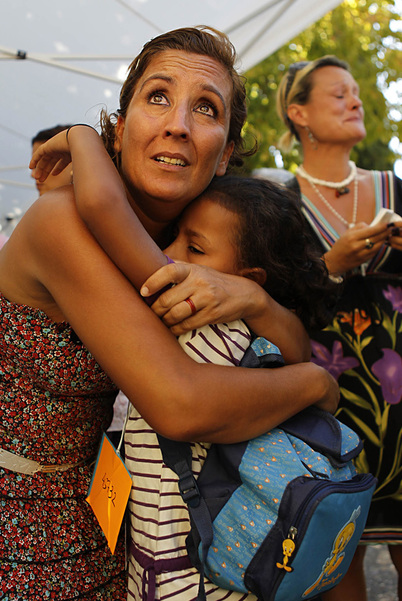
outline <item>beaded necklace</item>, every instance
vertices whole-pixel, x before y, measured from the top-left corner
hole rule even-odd
[[[317,195],[322,201],[325,205],[341,222],[349,228],[353,227],[356,223],[358,203],[358,182],[356,177],[354,183],[354,193],[353,206],[352,219],[350,223],[341,215],[337,212],[334,208],[327,200],[318,189],[314,183],[310,181],[311,186]]]
[[[305,170],[303,165],[301,165],[296,169],[296,173],[308,181],[311,185],[315,184],[334,189],[336,190],[336,196],[338,197],[349,192],[350,191],[347,186],[356,179],[357,169],[355,164],[353,161],[349,161],[350,172],[348,176],[343,181],[339,182],[333,182],[316,178],[312,176]]]

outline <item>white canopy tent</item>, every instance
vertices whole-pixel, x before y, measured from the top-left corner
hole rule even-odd
[[[0,219],[23,212],[36,197],[36,191],[28,169],[31,150],[31,138],[41,129],[51,127],[59,123],[86,122],[96,126],[100,109],[104,107],[111,111],[117,109],[119,90],[128,65],[147,40],[164,31],[183,26],[203,24],[211,25],[228,33],[239,54],[241,71],[249,69],[340,3],[340,0],[221,0],[106,0],[16,0],[9,2],[3,1],[0,6],[0,79],[1,85],[0,144]]]

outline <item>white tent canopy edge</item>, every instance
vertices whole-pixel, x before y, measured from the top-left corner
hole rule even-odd
[[[123,0],[37,0],[33,3],[29,0],[20,0],[14,3],[2,3],[0,10],[0,80],[2,84],[0,127],[2,143],[0,147],[0,225],[6,214],[17,215],[25,210],[37,196],[28,168],[30,153],[30,140],[38,130],[61,123],[84,121],[96,125],[100,109],[116,110],[118,104],[118,93],[128,65],[147,40],[164,31],[187,25],[207,24],[227,32],[236,48],[240,59],[239,70],[245,71],[258,63],[337,5],[340,0],[247,0],[206,0],[202,2],[190,0]]]

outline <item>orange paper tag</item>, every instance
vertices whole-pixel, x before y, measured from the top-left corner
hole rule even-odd
[[[118,537],[132,485],[131,477],[124,463],[107,437],[104,433],[102,440],[87,498],[86,499],[92,508],[107,539],[110,550],[114,553]]]

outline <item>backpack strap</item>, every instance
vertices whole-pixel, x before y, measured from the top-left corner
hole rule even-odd
[[[200,562],[196,566],[200,573],[200,580],[197,601],[205,601],[204,570],[204,563],[213,539],[213,529],[211,516],[205,501],[198,488],[196,479],[192,471],[192,456],[190,443],[173,441],[157,434],[163,458],[165,464],[176,473],[179,479],[178,484],[181,496],[188,508],[190,518],[197,529],[201,542],[201,555]],[[255,337],[243,356],[240,365],[244,367],[258,368],[263,367],[278,367],[284,365],[284,361],[278,348],[263,337]]]
[[[204,581],[204,562],[213,539],[213,530],[211,517],[205,501],[200,492],[197,485],[196,479],[192,471],[192,456],[190,443],[173,441],[157,434],[163,458],[165,464],[177,474],[179,490],[183,500],[187,505],[190,517],[198,531],[201,541],[201,557],[200,565],[196,566],[200,573],[199,586],[197,600],[202,601],[206,600]]]
[[[135,560],[137,561],[144,571],[142,578],[142,601],[155,601],[156,583],[156,575],[159,575],[165,572],[172,572],[187,569],[193,567],[190,559],[188,555],[164,559],[156,559],[145,554],[137,547],[132,539],[130,539],[130,552]]]
[[[296,415],[283,422],[279,427],[285,431],[286,433],[301,439],[315,450],[325,455],[334,467],[341,468],[360,453],[363,447],[363,442],[353,430],[342,424],[331,414],[314,406],[310,406],[305,409]]]
[[[257,337],[253,336],[252,342],[246,351],[240,363],[240,367],[261,368],[267,368],[280,367],[286,365],[278,347],[264,338],[262,337]]]

